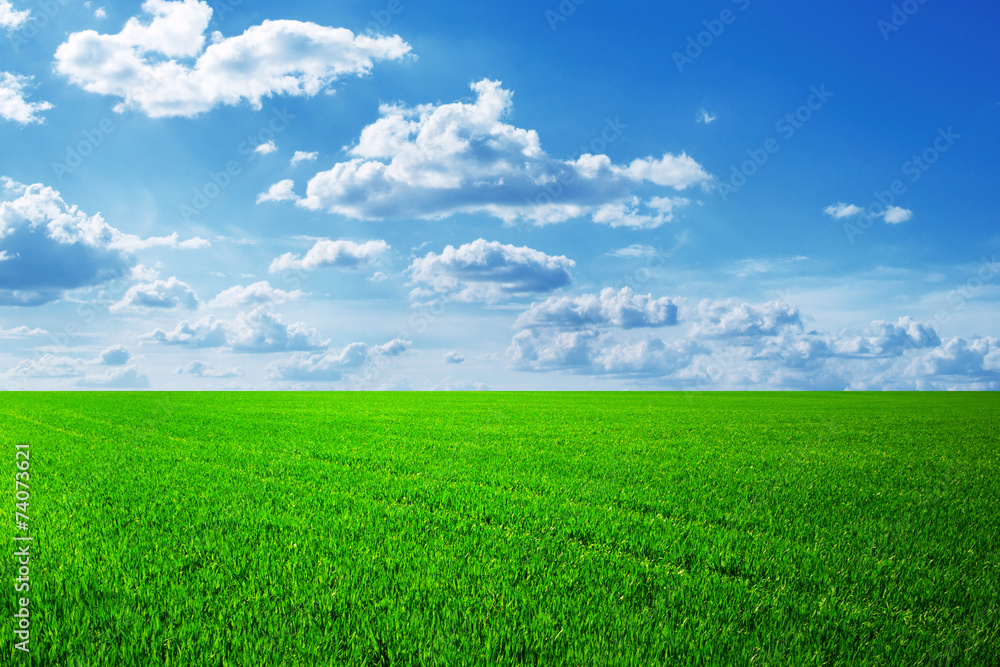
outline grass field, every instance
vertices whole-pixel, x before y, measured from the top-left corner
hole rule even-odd
[[[5,393],[1,407],[6,497],[3,609],[8,627],[0,664],[65,665],[1000,665],[1000,397],[994,394],[627,394],[512,393],[460,394],[368,393]],[[15,445],[30,445],[30,659],[14,648],[15,577]]]

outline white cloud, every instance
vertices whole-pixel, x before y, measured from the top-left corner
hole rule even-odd
[[[387,343],[375,346],[370,346],[364,343],[352,343],[338,352],[329,352],[311,355],[295,355],[289,359],[270,363],[268,370],[269,377],[275,380],[288,381],[332,382],[342,380],[346,371],[357,370],[369,365],[378,366],[387,358],[399,356],[411,347],[411,341],[394,339]]]
[[[224,379],[242,377],[245,375],[243,369],[238,367],[230,369],[222,368],[217,368],[203,362],[195,360],[176,370],[176,374],[187,374],[202,378]]]
[[[626,247],[610,251],[607,255],[619,258],[639,258],[656,256],[658,253],[657,249],[652,246],[637,243]]]
[[[133,17],[117,35],[100,34],[92,30],[72,33],[56,52],[56,70],[89,92],[122,98],[116,110],[139,109],[151,117],[194,116],[220,105],[237,105],[243,102],[260,109],[262,99],[276,95],[312,96],[329,89],[339,78],[367,75],[376,61],[400,59],[410,52],[410,46],[397,36],[354,35],[350,30],[291,20],[267,21],[247,29],[242,35],[227,38],[213,32],[211,45],[205,46],[205,34],[213,12],[208,3],[197,0],[146,0],[142,9],[150,18],[147,23]]]
[[[135,365],[124,368],[109,369],[104,375],[86,377],[76,382],[78,386],[114,389],[144,389],[150,386],[150,378]]]
[[[1000,388],[1000,341],[994,338],[983,338],[967,339],[954,337],[946,340],[938,347],[912,360],[905,373],[909,376],[958,380],[962,383],[975,382],[993,383],[992,389]]]
[[[519,316],[515,324],[517,328],[553,326],[565,329],[610,326],[627,329],[643,327],[659,327],[676,325],[678,321],[678,309],[673,300],[665,297],[655,298],[650,294],[635,294],[631,288],[625,287],[617,291],[609,286],[597,294],[586,294],[574,297],[552,297],[544,301],[532,304],[530,308]]]
[[[415,290],[412,296],[443,295],[458,301],[476,301],[497,302],[506,297],[550,292],[572,282],[570,270],[576,263],[564,256],[551,256],[537,250],[478,239],[458,248],[448,245],[440,255],[430,251],[425,257],[414,259],[407,271],[413,284],[427,286]]]
[[[257,195],[256,203],[272,202],[293,201],[298,200],[298,196],[294,192],[294,182],[290,179],[285,179],[271,185],[267,191]]]
[[[482,391],[490,391],[489,386],[481,382],[453,381],[448,377],[432,387],[430,391],[452,391],[459,392]]]
[[[689,366],[697,354],[703,354],[706,350],[699,344],[683,339],[670,342],[651,336],[647,336],[637,341],[617,344],[601,349],[594,359],[593,366],[602,373],[661,376],[673,374]]]
[[[57,356],[50,354],[45,354],[35,360],[24,359],[13,368],[6,372],[5,377],[9,379],[55,378],[78,377],[84,375],[80,368],[80,363],[78,359],[62,356]]]
[[[300,322],[286,325],[279,316],[265,310],[263,306],[245,314],[240,314],[228,326],[227,343],[236,351],[253,352],[300,351],[325,348],[328,342],[320,340],[317,331]]]
[[[191,287],[175,277],[171,277],[167,280],[156,280],[150,283],[143,283],[131,286],[120,301],[110,306],[109,310],[113,313],[126,312],[140,312],[151,309],[176,309],[180,308],[194,310],[200,305],[200,301]]]
[[[886,211],[883,217],[885,222],[889,224],[899,224],[910,220],[913,216],[913,212],[914,211],[895,206],[889,206]]]
[[[32,77],[17,75],[12,73],[0,71],[0,117],[24,125],[35,123],[41,124],[45,120],[38,114],[53,107],[49,102],[28,102],[25,98],[25,90],[31,83]]]
[[[571,297],[554,297],[533,304],[520,315],[507,354],[508,365],[516,370],[612,376],[653,387],[708,389],[1000,389],[1000,345],[994,338],[950,339],[942,342],[935,329],[908,316],[894,321],[875,320],[857,334],[805,330],[806,317],[796,308],[783,301],[750,304],[734,300],[704,300],[692,307],[679,300],[679,325],[676,338],[642,333],[640,328],[678,323],[664,307],[673,304],[671,300],[606,288],[598,295],[588,294]]]
[[[179,322],[173,331],[168,332],[158,329],[141,337],[142,339],[155,341],[170,345],[180,345],[197,348],[213,348],[226,346],[228,342],[227,327],[227,322],[217,319],[213,316],[208,316],[192,324],[186,321]]]
[[[697,122],[705,124],[709,124],[717,120],[717,116],[710,113],[703,108],[699,113],[698,117]]]
[[[445,363],[450,364],[460,364],[464,362],[465,358],[457,352],[453,351],[449,351],[444,355],[443,359]]]
[[[791,266],[799,262],[805,261],[809,261],[810,258],[806,256],[795,256],[784,258],[773,258],[745,259],[735,262],[734,268],[726,272],[742,278],[755,275],[771,273],[783,270],[787,271]]]
[[[98,7],[94,12],[95,18],[102,19],[106,18],[106,11],[104,7]]]
[[[635,229],[653,229],[674,220],[674,209],[684,207],[690,203],[688,199],[680,197],[671,198],[667,197],[655,197],[646,202],[641,201],[638,197],[632,197],[631,200],[609,204],[600,207],[593,213],[592,220],[597,223],[607,224],[613,228],[622,227],[627,227]]]
[[[380,219],[398,217],[437,219],[460,213],[486,214],[513,223],[522,219],[540,225],[586,216],[608,224],[648,227],[670,220],[672,210],[684,202],[659,195],[648,198],[635,191],[653,186],[682,190],[695,186],[709,187],[712,179],[702,167],[686,154],[637,159],[626,165],[614,165],[606,155],[584,155],[576,160],[559,160],[544,153],[536,131],[518,128],[503,121],[512,111],[512,93],[502,88],[499,81],[482,80],[471,85],[477,96],[476,102],[418,106],[382,105],[381,118],[363,130],[357,143],[350,151],[351,159],[315,175],[308,183],[306,196],[297,204],[315,210],[323,209],[357,219]]]
[[[97,361],[102,365],[115,366],[120,366],[126,364],[131,357],[127,349],[120,345],[115,345],[104,350],[99,356]]]
[[[265,143],[259,145],[254,149],[256,153],[263,155],[267,155],[277,151],[277,147],[274,141],[272,140]]]
[[[303,258],[299,254],[286,253],[273,260],[269,268],[270,274],[288,270],[301,270],[310,271],[327,267],[336,267],[350,269],[355,269],[373,262],[391,248],[384,240],[372,240],[361,243],[343,240],[319,239]]]
[[[181,240],[177,231],[167,236],[143,238],[129,234],[122,234],[110,245],[112,247],[132,252],[158,247],[189,250],[196,249],[204,249],[212,246],[210,241],[197,237]]]
[[[0,0],[0,28],[10,31],[16,30],[25,24],[30,15],[30,10],[15,10],[9,0]]]
[[[249,312],[241,312],[232,320],[226,321],[208,316],[192,324],[186,321],[179,322],[173,331],[168,332],[157,329],[141,338],[170,345],[179,345],[197,348],[208,348],[227,347],[239,352],[258,353],[319,350],[327,346],[329,342],[320,340],[318,332],[301,322],[285,324],[281,317],[267,310],[265,306],[260,306]]]
[[[898,356],[905,350],[937,347],[942,343],[934,329],[915,321],[909,317],[901,317],[896,324],[881,320],[872,322],[859,337],[842,338],[835,343],[834,348],[837,354],[843,356]]]
[[[11,329],[5,329],[0,326],[0,339],[6,339],[27,337],[36,336],[45,336],[49,335],[49,332],[40,328],[31,328],[22,325]]]
[[[27,188],[26,185],[18,182],[6,176],[0,176],[0,185],[6,191],[16,195],[23,195]]]
[[[648,335],[635,340],[619,340],[613,335],[592,330],[578,331],[565,331],[550,328],[522,330],[515,335],[507,352],[508,361],[516,369],[537,371],[561,371],[597,375],[642,376],[664,376],[673,374],[689,366],[697,355],[708,352],[703,346],[683,339],[671,342]]]
[[[796,308],[782,301],[774,301],[755,305],[738,302],[734,300],[714,301],[705,299],[699,303],[696,314],[697,320],[692,328],[692,334],[696,337],[717,337],[722,338],[739,337],[772,336],[780,334],[787,329],[795,331],[803,329],[801,315]]]
[[[102,284],[112,279],[126,276],[133,262],[130,255],[116,246],[126,236],[105,222],[100,214],[89,216],[61,199],[58,192],[40,183],[13,189],[19,194],[18,199],[0,203],[0,252],[6,253],[7,260],[0,263],[0,305],[37,305],[61,298],[66,290]]]
[[[853,204],[848,204],[841,202],[824,208],[824,213],[833,217],[836,219],[841,219],[847,217],[852,217],[862,213],[863,209]]]
[[[296,151],[290,161],[290,165],[294,167],[301,162],[310,161],[315,161],[318,157],[318,152]]]
[[[824,213],[838,219],[856,216],[860,214],[866,214],[872,217],[882,217],[887,224],[899,224],[910,220],[913,216],[913,211],[896,206],[889,206],[879,215],[875,215],[874,207],[867,212],[857,205],[840,202],[825,208]]]
[[[244,287],[239,285],[227,289],[221,292],[210,302],[209,307],[227,307],[264,304],[268,303],[279,304],[300,299],[303,295],[302,290],[286,291],[272,287],[267,281],[260,281]]]

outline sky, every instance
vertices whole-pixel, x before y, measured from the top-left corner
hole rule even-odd
[[[0,388],[7,390],[994,390],[1000,388],[1000,206],[1000,54],[995,45],[1000,7],[988,2],[849,0],[841,3],[520,1],[485,3],[432,0],[82,2],[75,0],[0,0]]]

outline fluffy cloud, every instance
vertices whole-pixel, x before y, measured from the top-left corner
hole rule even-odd
[[[326,267],[337,267],[351,269],[359,268],[375,260],[391,248],[384,240],[375,240],[358,243],[352,241],[321,239],[302,257],[296,254],[287,253],[273,260],[269,268],[270,274],[288,270],[302,270],[309,271]]]
[[[318,157],[318,152],[295,151],[290,161],[290,165],[294,167],[300,162],[309,161],[315,161]]]
[[[98,357],[98,362],[103,365],[114,366],[120,366],[126,364],[131,357],[127,349],[120,345],[115,345],[104,350]]]
[[[0,28],[10,31],[19,29],[28,19],[30,15],[30,11],[26,10],[20,11],[14,10],[10,0],[0,0]]]
[[[883,217],[884,221],[889,224],[897,224],[908,221],[913,218],[913,211],[896,206],[889,206],[886,211]]]
[[[63,201],[57,191],[40,184],[25,186],[5,182],[5,189],[21,194],[16,200],[0,203],[0,250],[7,259],[0,261],[0,305],[37,305],[61,298],[66,290],[101,284],[126,274],[132,263],[131,256],[116,245],[126,236],[107,224],[99,214],[90,216]]]
[[[191,361],[190,363],[176,370],[176,374],[185,374],[203,378],[224,379],[242,377],[246,374],[241,368],[225,369],[227,368],[217,368],[200,361]]]
[[[907,375],[919,377],[940,377],[958,379],[969,381],[989,381],[996,385],[1000,385],[1000,341],[993,338],[980,338],[968,340],[963,338],[955,337],[945,341],[935,349],[912,360],[907,369]]]
[[[621,227],[627,227],[637,229],[653,229],[673,220],[674,216],[673,212],[675,208],[680,208],[689,204],[689,200],[681,197],[654,197],[644,204],[638,197],[633,196],[631,200],[604,205],[597,209],[593,214],[592,218],[594,222],[606,224],[614,228]],[[646,214],[641,212],[644,206],[647,210]]]
[[[905,350],[937,347],[942,342],[933,328],[919,323],[908,317],[901,317],[896,324],[885,321],[874,321],[859,337],[840,339],[835,345],[835,352],[841,356],[856,356],[860,357],[871,356],[881,357],[888,356],[898,356]]]
[[[179,345],[197,348],[227,347],[239,352],[258,353],[319,350],[325,348],[329,342],[320,340],[317,331],[300,322],[287,324],[277,315],[261,306],[249,312],[241,312],[232,320],[226,321],[208,316],[192,324],[186,321],[178,323],[173,331],[168,332],[157,329],[141,338],[170,345]]]
[[[615,376],[675,388],[783,388],[843,390],[849,388],[892,388],[902,374],[926,388],[961,387],[957,378],[980,383],[975,386],[1000,388],[1000,350],[993,339],[953,340],[943,346],[934,329],[905,316],[894,322],[876,320],[855,336],[804,330],[802,313],[783,301],[751,304],[730,300],[704,300],[694,307],[650,295],[636,295],[631,289],[605,289],[599,295],[587,294],[574,297],[554,297],[531,305],[514,323],[518,329],[507,351],[507,363],[517,370]],[[641,333],[637,329],[678,325],[678,312],[689,324],[675,340]]]
[[[456,352],[454,351],[450,351],[445,354],[443,358],[446,364],[460,364],[464,362],[465,358]]]
[[[78,359],[50,354],[45,354],[35,360],[25,359],[4,374],[7,379],[56,378],[77,377],[84,375],[80,368],[80,363]]]
[[[273,140],[259,145],[254,149],[256,153],[263,155],[267,155],[277,151],[277,146]]]
[[[268,374],[271,379],[283,381],[332,382],[341,380],[347,371],[358,370],[370,365],[377,366],[385,363],[386,359],[399,356],[412,346],[409,340],[394,339],[382,345],[370,346],[364,343],[352,343],[338,352],[331,351],[322,354],[306,355],[296,355],[290,359],[274,362],[268,366]]]
[[[208,316],[194,323],[183,321],[177,324],[173,331],[168,332],[158,329],[141,337],[145,340],[150,340],[170,345],[180,345],[197,348],[213,348],[226,346],[228,342],[227,322],[219,320],[212,316]]]
[[[258,194],[256,201],[258,204],[266,202],[270,202],[293,201],[298,200],[298,196],[294,193],[294,182],[290,179],[285,179],[271,185],[268,190],[262,193]]]
[[[653,336],[645,336],[636,340],[619,341],[609,334],[592,331],[562,331],[555,329],[522,330],[515,335],[507,352],[508,360],[513,367],[523,370],[542,371],[560,370],[586,374],[633,376],[664,376],[676,373],[690,365],[697,354],[707,353],[706,349],[695,342],[684,340],[669,342]]]
[[[25,90],[31,83],[31,77],[18,75],[7,72],[0,72],[0,117],[23,125],[45,122],[39,113],[52,108],[51,104],[45,101],[37,102],[28,102],[25,98]]]
[[[458,248],[448,245],[440,255],[432,252],[421,258],[414,259],[407,271],[413,283],[427,287],[414,290],[414,296],[445,295],[459,301],[479,301],[496,302],[505,297],[549,292],[569,284],[572,279],[570,270],[576,263],[564,256],[551,256],[537,250],[478,239]]]
[[[147,23],[132,17],[118,34],[100,34],[92,30],[72,33],[56,52],[56,70],[89,92],[121,98],[116,110],[139,109],[151,117],[194,116],[220,105],[236,105],[245,102],[259,109],[264,98],[276,95],[314,96],[341,78],[368,74],[376,61],[400,59],[410,51],[410,46],[397,36],[354,35],[350,30],[291,20],[266,21],[245,31],[242,35],[226,38],[217,32],[211,34],[211,44],[205,47],[205,33],[214,10],[207,3],[197,0],[147,0],[142,8],[150,17]]]
[[[176,309],[180,308],[194,310],[200,305],[200,301],[190,286],[174,277],[170,277],[167,281],[157,280],[151,283],[144,283],[131,286],[120,301],[110,306],[109,310],[114,313],[125,312],[139,312],[150,309]]]
[[[733,300],[719,301],[704,300],[699,303],[696,316],[698,320],[692,328],[692,334],[696,337],[715,337],[719,338],[769,336],[774,336],[787,329],[801,330],[803,325],[800,314],[797,309],[782,301],[774,301],[756,305],[741,303]]]
[[[852,217],[863,212],[863,209],[853,204],[846,204],[842,202],[824,208],[824,213],[833,217],[836,219],[841,219],[847,217]]]
[[[656,186],[680,191],[695,186],[709,187],[711,179],[703,167],[686,154],[637,159],[626,165],[616,165],[605,155],[584,155],[576,160],[559,160],[543,152],[537,133],[503,122],[512,110],[512,94],[497,81],[483,80],[471,85],[477,96],[476,102],[418,106],[382,105],[380,119],[363,129],[357,144],[350,149],[350,159],[315,175],[308,183],[306,196],[297,204],[315,210],[323,209],[357,219],[380,219],[396,217],[440,218],[459,213],[486,214],[510,223],[523,220],[542,225],[590,215],[594,221],[617,226],[652,228],[672,219],[673,211],[687,200],[666,198],[662,192],[648,199],[636,190]]]
[[[534,304],[518,317],[515,326],[519,328],[549,326],[571,329],[595,326],[611,326],[627,329],[642,327],[658,327],[676,325],[678,321],[678,309],[671,299],[665,297],[653,298],[651,294],[641,295],[626,287],[618,291],[610,287],[602,290],[599,295],[589,294],[573,297],[552,297],[542,302]]]
[[[234,286],[219,293],[210,303],[210,307],[229,307],[251,305],[258,305],[270,303],[279,304],[300,299],[303,295],[302,290],[286,291],[272,287],[267,281],[259,281],[247,286]]]
[[[533,304],[518,317],[514,327],[523,329],[515,334],[507,351],[507,359],[512,367],[523,370],[540,371],[562,370],[575,373],[629,377],[659,377],[674,374],[688,367],[696,356],[708,352],[700,344],[683,339],[672,341],[649,335],[627,336],[621,332],[635,329],[673,326],[678,324],[678,307],[670,298],[639,294],[627,287],[617,290],[609,287],[596,294],[586,294],[573,297],[554,297]]]

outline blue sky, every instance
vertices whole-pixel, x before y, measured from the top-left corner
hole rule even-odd
[[[483,4],[421,0],[273,3],[253,0],[110,2],[0,0],[0,219],[0,389],[1000,389],[1000,233],[996,225],[1000,104],[995,36],[1000,11],[991,3],[847,2],[824,6],[720,0],[713,3],[512,2]]]

